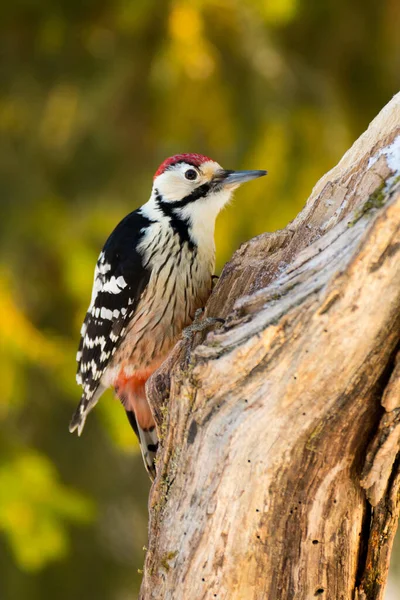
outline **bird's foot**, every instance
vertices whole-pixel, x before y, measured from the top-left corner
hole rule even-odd
[[[184,338],[191,341],[197,332],[201,332],[210,327],[218,323],[223,325],[226,319],[214,317],[207,317],[203,319],[202,316],[204,309],[200,308],[196,310],[194,319],[191,325],[187,327],[183,330],[182,334]]]

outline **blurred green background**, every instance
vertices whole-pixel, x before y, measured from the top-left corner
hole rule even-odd
[[[317,179],[333,166],[400,86],[400,4],[398,0],[270,0],[195,0],[190,2],[143,0],[18,0],[0,3],[1,86],[0,91],[0,382],[1,455],[0,464],[0,600],[86,599],[125,600],[137,597],[146,541],[148,484],[135,439],[122,410],[109,393],[91,415],[81,440],[68,434],[68,423],[80,394],[75,382],[75,356],[80,326],[89,302],[94,264],[105,238],[122,217],[148,199],[153,171],[166,156],[180,152],[200,152],[211,156],[227,168],[268,168],[268,178],[244,187],[220,217],[217,229],[218,271],[242,241],[262,232],[285,226],[302,207]]]

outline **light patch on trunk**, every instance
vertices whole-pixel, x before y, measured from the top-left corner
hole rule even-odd
[[[400,135],[398,135],[390,145],[384,148],[381,148],[377,153],[377,154],[371,157],[368,162],[368,169],[370,169],[378,160],[382,155],[386,157],[387,164],[390,169],[396,174],[400,171]],[[391,182],[390,178],[386,183],[388,187]]]
[[[323,510],[326,505],[326,501],[327,491],[334,481],[339,473],[345,468],[346,464],[342,461],[336,465],[333,469],[330,470],[318,488],[315,498],[308,516],[308,535],[311,537],[318,538],[320,531],[323,514]]]

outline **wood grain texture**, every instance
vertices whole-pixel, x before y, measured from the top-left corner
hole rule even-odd
[[[192,344],[180,342],[166,362],[148,383],[147,390],[161,437],[157,478],[150,494],[149,544],[140,599],[175,600],[274,600],[319,598],[323,600],[382,599],[399,510],[400,371],[396,360],[400,337],[400,94],[393,99],[338,164],[316,186],[302,213],[282,231],[258,236],[242,246],[226,266],[207,306],[207,314],[226,317],[225,325]]]

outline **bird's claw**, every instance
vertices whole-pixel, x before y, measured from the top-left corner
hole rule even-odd
[[[219,276],[217,275],[212,275],[211,278],[211,284],[212,290],[214,290],[219,280]]]
[[[194,318],[192,324],[185,328],[182,333],[183,337],[188,340],[192,340],[195,334],[195,333],[203,331],[212,326],[218,323],[223,324],[225,323],[225,319],[216,317],[207,317],[203,319],[201,317],[204,311],[203,307],[196,310]]]

